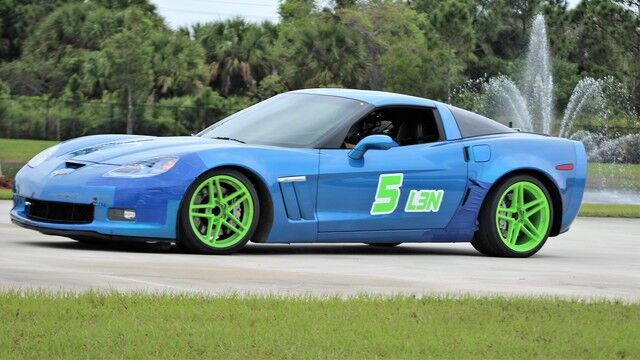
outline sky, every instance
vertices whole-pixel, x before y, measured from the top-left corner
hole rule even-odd
[[[157,7],[160,14],[166,19],[168,24],[173,28],[177,28],[183,26],[188,26],[200,22],[206,22],[218,20],[223,20],[237,16],[241,16],[250,21],[257,22],[268,20],[275,22],[279,21],[278,10],[280,0],[178,0],[151,0]],[[575,7],[581,0],[568,0],[569,6],[571,8]]]

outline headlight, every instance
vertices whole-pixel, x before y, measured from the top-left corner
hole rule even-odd
[[[103,175],[107,177],[136,178],[156,176],[172,169],[178,161],[178,157],[163,157],[159,158],[154,158],[134,163],[121,166]]]
[[[31,159],[28,163],[28,166],[35,168],[41,164],[54,154],[58,149],[60,145],[59,144],[44,150]]]

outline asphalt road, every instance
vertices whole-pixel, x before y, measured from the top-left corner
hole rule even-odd
[[[480,256],[469,244],[409,244],[390,249],[374,248],[359,244],[337,245],[277,245],[251,244],[241,253],[230,256],[209,256],[186,254],[174,250],[145,245],[131,246],[90,246],[60,237],[47,236],[15,226],[9,220],[10,201],[0,201],[0,289],[86,290],[91,289],[128,291],[221,293],[256,293],[334,295],[409,293],[413,294],[534,295],[545,295],[585,299],[608,298],[636,302],[640,301],[640,220],[579,218],[569,233],[551,239],[537,255],[528,259],[505,259]]]

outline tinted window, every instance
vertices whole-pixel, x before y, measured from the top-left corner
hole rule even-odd
[[[463,109],[448,105],[448,107],[451,111],[459,127],[462,137],[468,137],[501,133],[515,132],[515,130],[488,118]]]
[[[369,105],[360,101],[339,97],[319,95],[286,93],[271,98],[221,120],[202,132],[198,136],[214,138],[219,137],[236,139],[247,143],[293,147],[313,147],[324,135],[350,119],[369,109]]]

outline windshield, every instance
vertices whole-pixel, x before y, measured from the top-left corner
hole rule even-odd
[[[266,100],[230,116],[218,122],[201,132],[198,136],[213,138],[228,138],[252,144],[259,144],[292,147],[313,147],[335,128],[368,109],[368,104],[355,100],[332,96],[292,93],[285,93]]]

